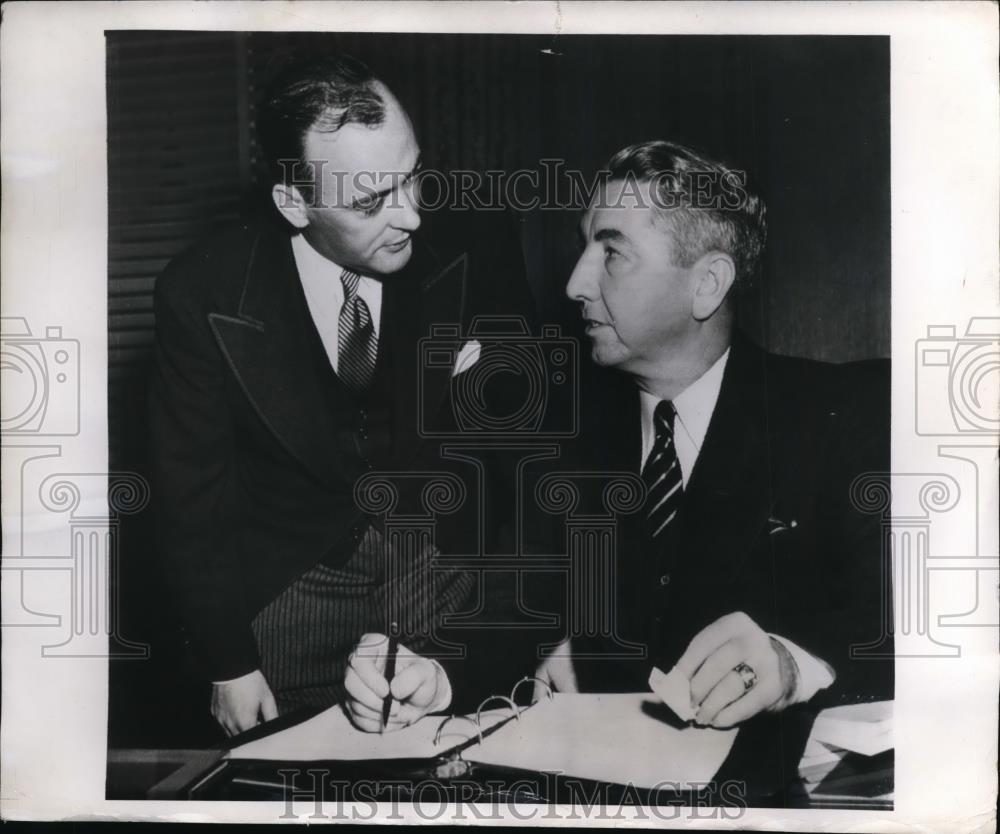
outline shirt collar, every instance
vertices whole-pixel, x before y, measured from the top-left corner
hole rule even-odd
[[[672,400],[676,413],[673,433],[683,432],[695,450],[700,450],[719,396],[725,368],[730,352],[729,347],[711,367]],[[653,394],[640,389],[642,429],[644,435],[653,436],[653,413],[660,399]]]
[[[335,276],[339,278],[343,271],[343,267],[327,258],[316,250],[306,239],[304,235],[300,233],[292,236],[291,241],[293,255],[301,277],[309,278]]]

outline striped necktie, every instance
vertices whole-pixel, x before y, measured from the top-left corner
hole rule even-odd
[[[661,401],[655,408],[653,419],[655,435],[652,448],[642,471],[642,478],[647,488],[646,508],[648,529],[652,540],[656,541],[675,519],[683,493],[682,475],[674,443],[673,426],[676,411],[670,401]]]
[[[360,277],[357,273],[345,269],[341,276],[344,292],[344,302],[338,318],[338,376],[351,388],[358,391],[366,389],[373,377],[377,355],[377,340],[369,307],[358,293]]]

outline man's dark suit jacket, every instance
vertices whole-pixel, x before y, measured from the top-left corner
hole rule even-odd
[[[307,569],[333,552],[348,554],[365,519],[352,498],[353,482],[361,474],[346,463],[332,417],[336,394],[335,377],[309,312],[294,262],[288,231],[275,219],[265,216],[221,230],[172,263],[156,285],[156,362],[151,397],[151,420],[159,546],[165,579],[176,601],[180,621],[206,679],[229,680],[259,667],[251,621],[257,612]],[[533,316],[517,234],[503,234],[468,212],[466,217],[438,218],[431,224],[447,228],[430,243],[423,227],[413,237],[414,253],[405,269],[383,280],[382,346],[390,348],[395,399],[392,424],[392,467],[410,471],[447,469],[440,459],[438,443],[418,436],[418,408],[439,411],[438,420],[449,419],[449,374],[440,372],[421,381],[417,344],[434,323],[469,323],[476,314]],[[469,550],[477,520],[459,512],[439,537],[438,546]],[[484,650],[479,669],[494,666]]]
[[[893,697],[893,661],[852,658],[850,649],[880,641],[889,597],[880,518],[857,508],[851,498],[851,485],[860,474],[889,472],[889,363],[880,361],[835,365],[767,354],[737,334],[727,363],[717,404],[695,466],[688,481],[677,518],[660,549],[653,552],[643,526],[643,510],[620,520],[617,557],[619,627],[623,638],[647,646],[646,660],[580,660],[578,670],[584,690],[644,690],[653,663],[668,672],[698,631],[724,614],[742,610],[766,632],[788,638],[834,668],[837,682],[814,700],[813,707],[874,696]],[[588,468],[639,473],[641,452],[640,402],[637,386],[624,375],[601,372],[594,381],[602,397],[584,396],[584,430],[579,447]],[[585,637],[574,641],[574,651],[599,654],[609,648],[608,640]],[[614,409],[586,407],[596,402],[618,404]],[[891,638],[881,648],[891,652]]]

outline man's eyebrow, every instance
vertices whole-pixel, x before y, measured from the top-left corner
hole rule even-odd
[[[389,187],[378,191],[373,191],[367,192],[362,196],[355,196],[351,202],[351,207],[354,209],[368,208],[380,201],[393,191],[393,187]]]
[[[629,238],[619,230],[611,228],[603,228],[596,231],[594,235],[594,240],[598,242],[604,242],[608,241],[621,243],[625,243],[629,242]]]
[[[372,191],[361,196],[352,198],[351,208],[362,208],[375,203],[389,195],[399,184],[394,176],[392,185],[378,191]],[[423,164],[422,154],[419,154],[413,168],[401,179],[405,182],[412,178],[415,174],[419,172]]]

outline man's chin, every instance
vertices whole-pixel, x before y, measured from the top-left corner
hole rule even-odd
[[[402,270],[408,263],[412,256],[413,250],[412,243],[408,242],[406,246],[395,252],[386,250],[379,253],[379,256],[372,265],[372,271],[378,275],[387,276]]]
[[[600,345],[594,344],[591,350],[591,359],[596,365],[606,368],[615,368],[622,364],[626,357],[619,352],[605,345]]]

